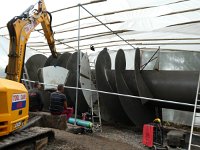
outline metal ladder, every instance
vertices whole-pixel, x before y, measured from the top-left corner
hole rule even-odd
[[[200,143],[196,144],[191,143],[193,142],[193,136],[198,136],[200,139],[200,134],[193,133],[194,127],[196,126],[200,127],[200,125],[197,125],[195,121],[197,118],[200,118],[200,115],[197,115],[197,109],[200,110],[200,88],[199,90],[200,86],[200,75],[199,73],[199,77],[197,89],[195,101],[194,108],[193,116],[192,121],[190,136],[188,148],[188,150],[191,150],[192,147],[200,148]]]
[[[24,69],[23,76],[22,74],[23,79],[26,79],[24,80],[22,80],[22,82],[28,90],[33,88],[32,87],[32,86],[30,82],[28,81],[24,81],[27,80],[29,80],[29,77],[26,66],[24,64]]]
[[[100,132],[98,131],[102,132],[102,127],[101,114],[100,107],[99,96],[98,92],[94,93],[93,91],[92,93],[90,102],[91,112],[91,118],[93,125],[93,132]],[[90,76],[91,84],[93,83],[96,88],[96,81],[94,82],[95,79],[92,78],[92,75]],[[94,68],[95,66],[95,62],[90,62],[90,69],[91,67]],[[96,99],[95,103],[93,103],[93,100],[95,97]],[[92,85],[91,88],[92,90]]]
[[[93,125],[93,132],[97,132],[98,131],[102,132],[102,127],[101,114],[100,109],[99,96],[97,91],[97,100],[95,104],[93,104],[93,96],[91,96],[91,117]]]

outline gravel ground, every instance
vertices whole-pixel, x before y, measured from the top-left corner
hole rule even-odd
[[[112,126],[105,126],[104,124],[103,128],[103,132],[90,133],[82,134],[74,134],[68,131],[53,129],[55,132],[55,140],[51,143],[50,143],[46,146],[45,150],[149,150],[149,148],[143,146],[142,141],[142,133],[140,132],[136,132],[132,129],[118,128],[116,128]],[[171,148],[168,150],[185,150],[187,149],[175,148]]]
[[[55,138],[56,138],[53,142],[48,144],[45,149],[46,150],[143,150],[147,149],[141,144],[142,137],[141,133],[135,133],[134,131],[125,129],[117,129],[113,127],[109,126],[103,126],[103,131],[101,134],[100,132],[83,134],[74,134],[67,131],[58,130],[54,129],[55,133]]]
[[[140,149],[144,149],[144,147],[142,143],[142,133],[136,132],[132,131],[134,130],[122,129],[118,129],[114,127],[110,126],[105,126],[103,127],[103,131],[101,134],[100,132],[96,133],[99,137],[100,136],[113,140],[115,140],[121,142],[126,143],[134,147],[135,148]]]

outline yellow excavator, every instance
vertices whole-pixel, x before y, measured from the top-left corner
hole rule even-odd
[[[45,4],[43,0],[39,0],[38,5],[38,9],[34,10],[33,11],[34,5],[32,5],[19,16],[17,16],[12,19],[7,23],[7,27],[9,32],[10,39],[9,52],[8,56],[9,60],[8,64],[6,68],[6,79],[0,79],[0,136],[8,135],[9,133],[13,132],[18,129],[22,128],[23,126],[27,124],[28,119],[29,107],[29,103],[28,94],[27,90],[21,82],[21,78],[24,64],[25,53],[26,49],[26,44],[32,31],[34,30],[37,25],[41,23],[44,34],[48,42],[48,44],[52,54],[52,56],[57,57],[54,38],[53,33],[51,26],[51,20],[52,18],[50,13],[46,9]]]

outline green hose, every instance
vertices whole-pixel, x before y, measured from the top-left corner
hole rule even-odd
[[[93,125],[92,122],[79,119],[76,119],[76,125],[81,126],[88,128],[92,128]],[[73,124],[75,123],[75,118],[71,118],[71,116],[68,120],[68,123]]]

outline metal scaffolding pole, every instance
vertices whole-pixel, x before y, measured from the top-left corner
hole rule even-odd
[[[109,94],[118,96],[122,96],[126,97],[135,98],[137,100],[143,99],[151,101],[166,103],[172,104],[176,104],[184,106],[189,106],[194,107],[195,105],[190,103],[178,102],[175,100],[171,101],[173,100],[159,99],[155,98],[151,98],[139,96],[130,95],[126,94],[122,94],[113,92],[109,92],[98,90],[89,89],[85,88],[74,87],[68,86],[64,86],[64,88],[72,89],[77,90],[75,89],[89,91],[98,93]],[[49,84],[40,82],[40,84],[47,85],[56,86],[54,87],[58,86],[54,84]],[[33,81],[25,79],[20,79],[23,81],[28,81],[33,83],[36,81]]]
[[[75,120],[74,125],[76,125],[77,115],[78,101],[78,89],[80,74],[80,48],[79,50],[80,42],[80,3],[78,6],[78,20],[79,18],[78,25],[78,44],[77,59],[77,71],[76,86],[76,94],[75,109]]]

